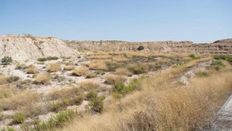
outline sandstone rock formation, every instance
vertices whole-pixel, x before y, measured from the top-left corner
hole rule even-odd
[[[194,43],[190,41],[169,41],[139,42],[116,41],[66,41],[68,45],[79,50],[88,50],[113,51],[127,51],[131,50],[135,51],[139,48],[138,47],[142,46],[144,47],[144,51],[167,52],[188,53],[210,54],[232,54],[232,39],[227,39],[223,40],[219,40],[212,43]]]
[[[0,58],[4,57],[5,56],[9,56],[13,58],[15,60],[21,60],[34,59],[51,56],[62,57],[71,57],[77,55],[77,52],[73,49],[67,46],[63,41],[56,38],[50,37],[42,37],[24,36],[7,35],[5,36],[0,36]]]

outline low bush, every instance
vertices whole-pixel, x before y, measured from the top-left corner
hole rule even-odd
[[[49,82],[50,80],[50,74],[47,72],[42,72],[38,73],[35,77],[34,83],[37,84],[45,84]]]
[[[2,85],[8,83],[8,77],[2,74],[0,74],[0,85]]]
[[[7,56],[6,56],[2,58],[1,61],[2,65],[8,65],[13,61],[11,57]]]
[[[58,63],[52,63],[48,65],[47,70],[49,72],[56,72],[61,70],[61,65]]]
[[[33,65],[28,65],[30,66],[26,67],[25,72],[28,74],[34,74],[38,73],[38,71],[37,67]]]
[[[65,122],[70,121],[75,116],[75,112],[70,110],[64,110],[66,111],[62,111],[56,114],[55,116],[51,118],[46,122],[38,122],[35,126],[35,130],[40,131],[48,130],[52,130],[54,128],[61,127],[63,126]]]
[[[118,83],[122,83],[125,82],[126,78],[125,80],[125,77],[118,75],[110,74],[106,76],[106,78],[105,83],[108,84],[114,85]]]
[[[126,94],[130,92],[135,90],[137,88],[138,84],[138,80],[136,79],[132,81],[127,85],[126,85],[123,83],[118,83],[114,85],[114,90],[113,91],[119,94],[125,95]]]
[[[72,72],[72,75],[77,76],[83,76],[87,74],[88,70],[88,68],[84,66],[79,67],[75,68]]]
[[[231,65],[232,63],[232,56],[230,55],[216,55],[215,54],[214,59],[219,60],[225,60],[229,62]]]
[[[118,68],[115,70],[115,74],[120,75],[129,76],[133,74],[126,68]]]
[[[75,67],[74,65],[65,65],[63,69],[67,71],[70,71],[76,68]]]
[[[204,71],[198,71],[196,74],[196,76],[201,77],[205,77],[209,75],[208,72]]]
[[[37,60],[41,62],[52,60],[57,60],[59,58],[54,56],[50,56],[48,57],[38,58]]]
[[[89,103],[91,110],[92,111],[97,113],[101,113],[103,110],[103,101],[105,97],[101,96],[98,96],[96,92],[90,92],[86,95],[86,99],[90,101],[90,105]]]
[[[190,54],[189,57],[193,59],[197,59],[198,57],[194,54]]]
[[[133,64],[135,65],[131,65],[128,69],[134,74],[140,74],[147,73],[149,68],[148,65],[144,64]]]
[[[89,72],[86,74],[86,78],[94,78],[98,75],[94,72]]]
[[[223,68],[224,66],[225,68],[225,66],[221,60],[213,60],[211,64],[211,65],[214,69],[218,71],[219,70]]]
[[[12,124],[21,124],[25,121],[26,117],[24,113],[19,113],[21,112],[17,113],[13,116],[13,119]]]

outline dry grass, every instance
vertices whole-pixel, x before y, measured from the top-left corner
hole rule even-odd
[[[84,81],[79,84],[80,85],[79,89],[80,87],[80,90],[85,91],[91,91],[98,90],[100,86],[100,85],[96,83],[91,81],[92,80],[86,80]]]
[[[24,107],[30,107],[31,110],[32,105],[39,100],[39,95],[36,93],[28,91],[24,91],[22,92],[17,92],[17,94],[13,95],[11,95],[11,96],[4,99],[1,99],[0,102],[0,107],[5,110],[19,110],[23,108]],[[24,111],[26,112],[29,110],[25,111],[27,110]]]
[[[112,74],[108,74],[105,79],[105,83],[109,84],[114,85],[118,83],[124,83],[126,79],[125,78],[124,76],[116,75]]]
[[[25,72],[28,74],[34,74],[38,73],[38,71],[37,67],[33,65],[28,65],[30,66],[26,67]]]
[[[90,68],[88,69],[99,70],[107,70],[108,68],[106,62],[108,61],[102,60],[94,60],[92,61],[86,65]]]
[[[16,93],[17,89],[14,88],[7,85],[0,85],[0,99],[6,98],[10,97]]]
[[[231,79],[232,75],[232,71],[218,72],[207,77],[197,77],[192,80],[192,84],[188,86],[174,85],[172,83],[174,78],[180,74],[185,70],[185,67],[191,66],[198,61],[191,62],[183,66],[174,69],[168,70],[154,76],[144,79],[141,84],[142,86],[142,90],[133,92],[122,99],[118,105],[114,103],[106,108],[104,113],[102,115],[94,116],[85,116],[84,118],[80,118],[70,125],[64,128],[64,130],[78,130],[93,131],[97,130],[106,131],[116,131],[120,130],[129,131],[156,130],[160,131],[181,130],[181,131],[188,130],[201,130],[209,127],[213,117],[221,105],[223,104],[230,94],[232,90],[232,83]]]
[[[45,84],[49,82],[51,78],[49,73],[47,72],[42,72],[38,73],[35,77],[34,83],[35,82],[37,84]]]
[[[120,67],[122,68],[118,68],[115,70],[115,74],[120,75],[129,76],[133,74],[126,68]]]
[[[50,63],[47,67],[47,71],[50,72],[56,72],[61,70],[61,65],[58,63]]]
[[[8,77],[7,77],[4,75],[0,74],[0,85],[7,84],[8,82]]]
[[[75,69],[75,66],[73,65],[66,65],[62,68],[67,71],[71,71],[71,70]]]
[[[81,66],[76,68],[72,71],[72,75],[79,76],[83,76],[87,74],[88,70],[88,68],[84,66]]]

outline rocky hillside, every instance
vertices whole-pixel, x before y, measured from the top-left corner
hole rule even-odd
[[[8,36],[0,36],[0,58],[4,57],[5,56],[9,56],[16,60],[21,60],[34,59],[51,56],[62,57],[69,57],[77,55],[76,51],[73,49],[67,46],[63,41],[56,38],[50,37],[43,37],[23,36],[12,36],[6,35]]]
[[[190,41],[164,41],[144,42],[137,42],[117,41],[66,41],[68,45],[79,50],[92,50],[111,51],[125,51],[134,50],[132,51],[141,50],[148,51],[163,52],[167,52],[172,51],[170,52],[186,53],[190,53],[211,54],[232,54],[232,39],[227,39],[223,40],[219,40],[212,43],[194,43]]]

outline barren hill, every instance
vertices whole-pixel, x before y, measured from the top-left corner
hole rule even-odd
[[[0,36],[0,58],[4,57],[5,56],[9,56],[16,60],[20,60],[35,59],[43,57],[53,56],[60,57],[68,57],[75,56],[76,54],[75,50],[67,46],[63,41],[56,38],[50,37],[43,37],[23,36],[19,36],[7,35],[5,36]]]
[[[212,43],[194,43],[191,41],[158,41],[142,42],[138,42],[118,41],[66,41],[68,45],[79,50],[92,50],[111,51],[130,51],[128,50],[134,51],[139,50],[139,47],[145,51],[167,52],[188,53],[210,54],[232,54],[232,39],[225,39],[223,40],[218,40]]]

